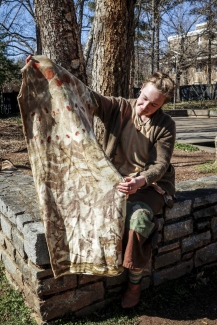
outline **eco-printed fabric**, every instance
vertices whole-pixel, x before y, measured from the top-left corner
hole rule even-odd
[[[98,105],[90,89],[63,68],[59,66],[44,56],[34,56],[22,70],[23,80],[18,99],[22,117],[25,136],[37,194],[40,212],[44,227],[52,267],[55,277],[73,273],[95,274],[111,276],[120,274],[123,270],[122,263],[122,241],[126,211],[126,196],[116,189],[117,184],[123,179],[106,156],[97,141],[93,132],[92,125],[93,112]]]

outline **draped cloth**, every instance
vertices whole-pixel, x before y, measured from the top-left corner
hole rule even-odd
[[[92,124],[93,114],[97,103],[90,89],[66,70],[44,56],[34,56],[22,70],[23,80],[18,98],[26,141],[37,195],[40,213],[43,223],[52,267],[55,277],[73,273],[95,274],[109,276],[118,275],[123,271],[122,262],[122,242],[126,211],[126,196],[116,189],[117,184],[123,179],[106,156],[97,141],[93,131]]]

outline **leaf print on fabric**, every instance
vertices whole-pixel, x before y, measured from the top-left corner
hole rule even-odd
[[[96,140],[92,127],[93,113],[97,105],[90,89],[63,68],[57,65],[44,56],[36,56],[22,69],[23,77],[23,82],[18,98],[24,129],[38,200],[40,212],[43,223],[50,256],[51,264],[55,277],[73,273],[79,273],[112,276],[120,274],[123,270],[122,263],[122,240],[126,211],[126,196],[116,189],[116,185],[123,179],[107,158]]]

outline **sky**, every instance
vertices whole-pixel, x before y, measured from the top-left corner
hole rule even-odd
[[[0,22],[7,26],[8,28],[11,24],[13,32],[19,35],[24,35],[26,38],[25,42],[15,42],[12,37],[8,37],[7,41],[9,45],[8,52],[11,57],[16,59],[25,56],[30,53],[34,53],[35,47],[35,26],[33,18],[29,13],[24,7],[20,6],[20,1],[12,0],[10,2],[6,0],[6,4],[0,6]],[[165,13],[162,17],[161,26],[161,36],[160,34],[162,48],[167,46],[167,40],[168,36],[175,35],[179,33],[182,28],[186,31],[194,30],[196,23],[199,23],[203,21],[203,17],[199,17],[197,20],[194,16],[189,17],[189,11],[191,8],[187,4],[183,4],[178,6],[175,10],[171,10],[169,13]],[[89,28],[85,28],[85,30],[83,31],[81,40],[83,44],[85,43],[89,32]],[[87,25],[88,8],[85,7],[83,24]],[[143,19],[147,21],[148,16],[144,14]]]

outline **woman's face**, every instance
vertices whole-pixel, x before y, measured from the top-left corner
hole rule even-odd
[[[164,103],[166,98],[165,97],[162,93],[160,93],[154,85],[150,83],[147,83],[144,88],[141,89],[141,91],[140,95],[137,100],[136,107],[136,112],[140,119],[145,121],[146,119],[151,117]]]

